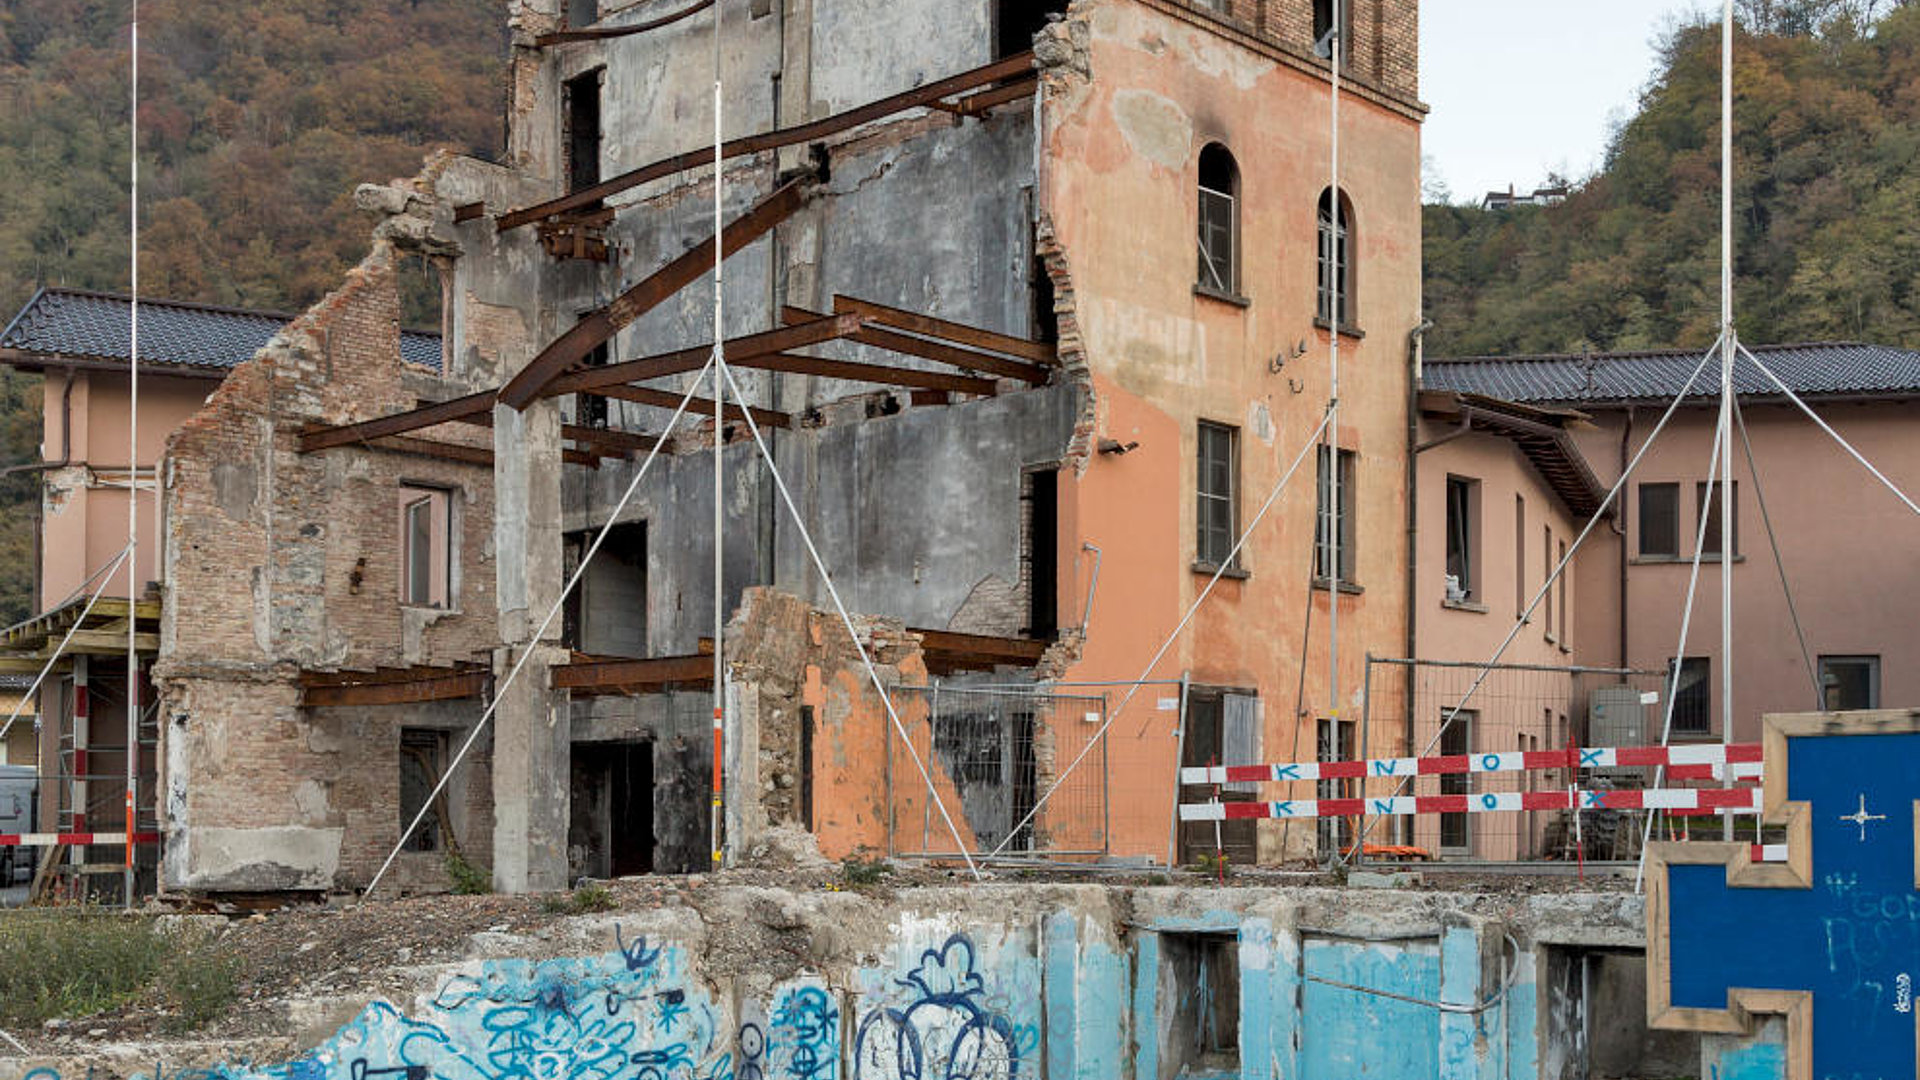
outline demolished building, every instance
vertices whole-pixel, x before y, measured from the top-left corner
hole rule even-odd
[[[1338,199],[1327,188],[1328,5],[1151,0],[870,6],[822,0],[777,5],[513,4],[509,153],[500,163],[441,155],[418,177],[358,193],[379,220],[372,252],[338,289],[233,372],[171,439],[160,471],[164,594],[157,661],[163,887],[208,893],[364,887],[397,845],[394,882],[443,888],[450,854],[488,869],[501,889],[553,889],[578,876],[705,867],[716,847],[739,857],[780,825],[810,829],[826,854],[984,852],[1181,859],[1196,836],[1173,835],[1177,766],[1274,751],[1353,725],[1364,646],[1403,636],[1405,432],[1418,308],[1416,8],[1398,0],[1354,6],[1342,56],[1344,177]],[[714,641],[713,390],[690,385],[713,347],[713,37],[716,12],[724,94],[724,354],[748,401],[724,413],[723,636]],[[1300,479],[1239,551],[1233,543],[1317,427],[1330,389],[1317,355],[1337,332],[1348,355],[1341,424],[1316,471],[1340,480],[1340,566],[1326,566],[1325,512]],[[397,274],[408,259],[432,265],[442,285],[442,354],[436,366],[402,348]],[[713,650],[727,670],[723,836],[708,835]],[[1223,840],[1243,862],[1310,854],[1313,834],[1236,820]],[[1333,602],[1344,630],[1336,692],[1326,640],[1299,636],[1300,618]],[[564,603],[561,593],[649,453],[656,458]],[[763,429],[799,514],[789,515],[745,421]],[[1217,578],[1212,597],[1164,657],[1153,650]],[[1077,685],[1126,684],[1129,712]],[[863,648],[847,637],[829,585],[843,597]],[[685,392],[693,420],[666,427]]]

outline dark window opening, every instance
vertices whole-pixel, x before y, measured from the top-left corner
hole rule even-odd
[[[1541,978],[1545,1039],[1540,1075],[1555,1080],[1594,1080],[1605,1077],[1687,1076],[1698,1072],[1702,1036],[1696,1032],[1669,1032],[1650,1029],[1647,1023],[1645,954],[1640,950],[1545,946]]]
[[[1028,594],[1028,623],[1025,636],[1042,640],[1054,638],[1058,631],[1058,525],[1057,470],[1045,469],[1024,473],[1026,492],[1024,496],[1028,528],[1024,556]]]
[[[1201,289],[1225,296],[1237,296],[1239,288],[1237,273],[1238,205],[1239,173],[1233,156],[1224,146],[1213,142],[1202,149],[1199,159],[1198,201],[1198,284]]]
[[[651,873],[654,868],[654,820],[653,743],[652,742],[577,743],[572,746],[570,770],[569,875],[605,878]]]
[[[1175,1080],[1182,1077],[1239,1075],[1240,976],[1237,935],[1229,932],[1207,933],[1161,933],[1157,996],[1165,1021],[1166,1042],[1162,1045],[1156,1075],[1162,1080]]]
[[[1639,486],[1639,552],[1642,557],[1677,557],[1679,553],[1679,486],[1675,483],[1644,483]]]
[[[1480,481],[1450,475],[1446,481],[1446,598],[1451,601],[1468,601],[1476,596],[1479,546],[1479,503]]]
[[[1237,504],[1238,470],[1238,429],[1201,420],[1198,425],[1197,454],[1196,561],[1214,567],[1229,565],[1229,557],[1238,538]]]
[[[1825,709],[1830,711],[1876,709],[1880,707],[1880,657],[1876,655],[1854,656],[1820,656],[1819,667]]]
[[[580,392],[576,397],[576,422],[583,426],[601,429],[609,428],[609,399],[601,395]],[[591,349],[581,362],[582,367],[590,368],[607,366],[610,361],[610,351],[607,343],[603,342]]]
[[[648,551],[646,522],[628,522],[613,526],[573,591],[567,595],[562,611],[562,643],[569,649],[602,657],[646,658],[647,654]],[[598,531],[583,530],[565,534],[563,572],[571,579]]]
[[[1064,14],[1068,0],[999,0],[995,10],[995,59],[1001,59],[1031,50],[1034,42],[1034,37],[1048,25],[1048,15]]]
[[[1318,255],[1317,318],[1331,327],[1352,330],[1354,323],[1354,269],[1351,255],[1352,213],[1346,196],[1342,193],[1339,203],[1337,221],[1334,214],[1332,191],[1322,192],[1318,209]]]
[[[578,191],[598,184],[601,179],[601,84],[605,69],[595,69],[567,81],[564,85],[566,167],[569,191]]]
[[[813,778],[814,760],[815,714],[813,706],[801,706],[800,711],[797,798],[797,813],[802,827],[811,832],[815,827],[814,788]]]
[[[1030,710],[1006,710],[998,708],[941,713],[933,719],[933,751],[959,796],[962,814],[983,847],[998,847],[1014,826],[1026,819],[1036,806],[1038,771],[1034,744],[1035,716]],[[1027,822],[1004,844],[1007,851],[1032,851],[1035,839],[1032,821]]]
[[[1672,734],[1704,735],[1711,733],[1711,670],[1710,657],[1688,657],[1678,662],[1671,691],[1672,703]]]
[[[1313,0],[1313,28],[1312,32],[1316,54],[1323,58],[1330,58],[1332,54],[1328,37],[1334,26],[1334,9],[1336,0]],[[1342,0],[1339,4],[1341,11],[1340,55],[1343,69],[1351,63],[1352,0]]]
[[[1442,730],[1439,746],[1440,755],[1465,755],[1473,752],[1473,731],[1478,719],[1477,712],[1459,709]],[[1439,824],[1439,846],[1444,851],[1467,852],[1471,845],[1468,813],[1441,813]],[[1472,793],[1472,773],[1447,773],[1439,776],[1439,789],[1441,795],[1466,795]],[[1441,720],[1446,721],[1447,714],[1443,712]]]
[[[1046,344],[1057,344],[1059,336],[1055,286],[1051,275],[1048,271],[1043,258],[1037,257],[1033,260],[1031,296],[1032,302],[1030,321],[1034,340]]]
[[[1252,695],[1224,693],[1216,688],[1190,692],[1185,713],[1181,758],[1182,768],[1257,763],[1251,760],[1232,760],[1237,753],[1245,753],[1248,739],[1257,739],[1257,731],[1244,735],[1239,723],[1249,717],[1258,718],[1257,701]],[[1183,864],[1194,864],[1202,854],[1224,853],[1230,865],[1251,866],[1257,862],[1256,822],[1251,819],[1237,819],[1221,822],[1182,822],[1179,826],[1178,857]],[[1180,799],[1181,803],[1203,803],[1217,799],[1224,802],[1257,801],[1259,785],[1182,785]],[[1256,742],[1253,757],[1258,757]]]
[[[1322,444],[1317,451],[1318,495],[1314,569],[1315,578],[1325,581],[1335,577],[1334,522],[1337,515],[1338,580],[1353,583],[1356,563],[1355,552],[1356,530],[1355,503],[1356,453],[1345,449],[1338,450],[1338,515],[1332,510],[1334,475],[1330,464],[1332,449]]]
[[[434,852],[443,850],[444,832],[450,825],[442,817],[446,805],[445,792],[428,807],[428,800],[444,769],[448,739],[446,731],[403,727],[399,733],[399,828],[404,831],[425,806],[427,811],[420,824],[406,840],[405,851]]]
[[[567,0],[566,13],[566,25],[570,28],[577,29],[590,26],[599,19],[598,0]]]
[[[1703,482],[1696,484],[1696,511],[1705,517],[1705,530],[1701,540],[1700,551],[1707,555],[1718,555],[1722,553],[1721,517],[1722,507],[1730,501],[1725,499],[1726,489],[1717,483],[1710,484]],[[1726,523],[1730,533],[1729,538],[1735,557],[1739,555],[1738,481],[1732,485],[1732,517]]]

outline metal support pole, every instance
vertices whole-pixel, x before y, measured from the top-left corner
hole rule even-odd
[[[1190,672],[1183,671],[1179,683],[1179,690],[1176,737],[1176,752],[1173,758],[1173,792],[1168,846],[1167,865],[1170,870],[1176,866],[1178,835],[1180,825],[1179,812],[1181,786],[1180,781],[1180,772],[1184,757],[1187,729],[1187,709]]]
[[[712,795],[710,833],[713,869],[718,870],[723,865],[722,816],[724,797],[725,693],[724,640],[724,403],[727,397],[724,350],[724,279],[723,208],[725,189],[722,149],[723,89],[721,58],[722,7],[715,4],[712,38],[714,76],[713,93],[714,190],[713,209],[714,251],[713,350],[714,368],[713,459],[713,632]],[[742,400],[742,409],[750,407]]]
[[[138,0],[133,0],[130,33],[130,254],[129,445],[130,483],[128,498],[128,614],[126,668],[126,714],[125,833],[123,876],[123,903],[129,911],[133,906],[135,813],[139,755],[138,738],[139,705],[137,639],[138,618],[136,605],[139,591],[138,546],[138,503],[140,492],[140,444],[138,434],[139,371],[139,125],[139,63]]]

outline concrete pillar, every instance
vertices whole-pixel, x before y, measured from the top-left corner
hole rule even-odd
[[[566,841],[569,818],[570,726],[566,713],[566,694],[549,691],[551,666],[566,663],[558,616],[541,628],[558,599],[562,585],[560,416],[557,399],[542,399],[521,412],[502,405],[495,408],[495,540],[501,649],[494,656],[499,698],[494,720],[492,776],[495,818],[493,862],[494,889],[503,892],[553,891],[567,887]],[[524,654],[526,663],[510,686],[505,679]]]

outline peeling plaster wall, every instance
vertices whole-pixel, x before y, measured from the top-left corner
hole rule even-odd
[[[304,456],[294,448],[299,429],[411,406],[417,395],[448,396],[459,388],[401,362],[393,249],[384,239],[342,285],[231,374],[169,440],[164,476],[166,598],[155,679],[164,698],[161,737],[165,885],[173,889],[320,889],[363,882],[398,837],[398,726],[418,720],[433,727],[465,724],[420,707],[361,710],[349,731],[328,732],[329,721],[298,708],[299,671],[456,664],[484,657],[493,640],[492,483],[485,467],[355,446]],[[452,492],[450,606],[443,610],[407,609],[400,602],[401,548],[397,490],[402,483],[442,487]],[[403,883],[444,881],[437,856],[401,874]],[[472,429],[427,429],[421,437],[473,444]],[[488,825],[476,811],[467,841],[485,846]]]
[[[217,1049],[172,1048],[135,1065],[116,1054],[116,1069],[150,1075],[199,1067],[220,1080],[347,1080],[412,1070],[450,1080],[526,1075],[624,1080],[695,1077],[885,1080],[914,1078],[1168,1080],[1196,986],[1167,984],[1163,967],[1191,934],[1221,938],[1238,1007],[1218,1006],[1232,1042],[1218,1075],[1271,1080],[1357,1075],[1393,1080],[1500,1080],[1537,1075],[1544,1035],[1533,1022],[1534,961],[1549,927],[1559,936],[1618,942],[1640,920],[1640,900],[1623,894],[1540,897],[1372,893],[1326,889],[1209,889],[989,885],[869,895],[718,886],[671,896],[666,906],[551,924],[536,936],[493,931],[476,935],[469,960],[394,972],[406,991],[374,1002],[328,1000],[329,1011],[358,1007],[351,1021],[287,1040],[276,1064],[236,1065]],[[85,1076],[87,1063],[30,1062],[40,1080]],[[1779,1075],[1742,1065],[1741,1078]]]

